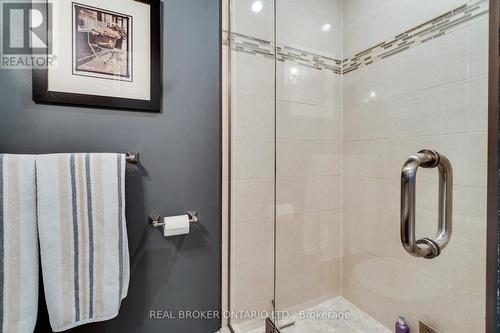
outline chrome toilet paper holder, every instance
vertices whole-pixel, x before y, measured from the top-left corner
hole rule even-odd
[[[160,214],[153,214],[149,216],[149,223],[152,227],[156,228],[163,227],[164,223]],[[198,213],[196,210],[186,211],[186,215],[188,215],[190,224],[191,223],[199,223],[199,220]]]

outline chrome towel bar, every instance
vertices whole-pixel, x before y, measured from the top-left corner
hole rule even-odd
[[[414,156],[410,156],[402,168],[401,181],[401,241],[404,248],[412,256],[430,259],[437,257],[447,245],[450,239],[452,233],[453,175],[452,167],[448,159],[443,155],[431,150],[421,150]],[[419,167],[426,168],[438,168],[439,178],[438,231],[435,239],[427,238],[415,240],[416,181],[417,171]]]
[[[126,162],[133,164],[135,164],[139,163],[140,159],[139,158],[139,153],[135,152],[130,152],[126,153]]]

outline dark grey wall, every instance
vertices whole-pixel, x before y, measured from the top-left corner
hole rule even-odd
[[[80,327],[72,332],[130,332],[213,333],[219,329],[220,320],[156,320],[147,318],[150,310],[187,310],[191,309],[220,310],[220,254],[220,195],[221,147],[220,143],[219,0],[167,0],[164,4],[163,67],[163,113],[159,114],[79,108],[48,105],[35,105],[31,99],[31,72],[18,70],[0,70],[0,152],[22,153],[69,152],[116,152],[137,151],[141,153],[141,167],[128,167],[127,182],[127,221],[131,259],[131,280],[128,296],[124,301],[118,318],[107,322]],[[176,215],[188,209],[199,209],[201,224],[193,227],[189,236],[165,240],[160,232],[147,226],[147,216],[152,213]],[[41,299],[38,332],[49,332],[43,299]]]

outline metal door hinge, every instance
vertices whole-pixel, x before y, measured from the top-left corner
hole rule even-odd
[[[279,331],[271,320],[270,318],[266,318],[266,326],[265,333],[280,333],[280,331]]]

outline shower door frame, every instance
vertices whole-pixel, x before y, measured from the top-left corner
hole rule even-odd
[[[488,159],[487,204],[487,237],[486,298],[486,333],[500,332],[500,299],[497,295],[497,291],[500,285],[500,267],[499,263],[500,235],[500,216],[498,212],[500,209],[500,178],[499,174],[500,170],[500,141],[499,137],[500,131],[499,106],[500,86],[499,82],[500,76],[499,70],[500,62],[499,32],[500,26],[500,0],[490,0],[489,9],[490,26],[489,47],[489,83],[488,128]]]

